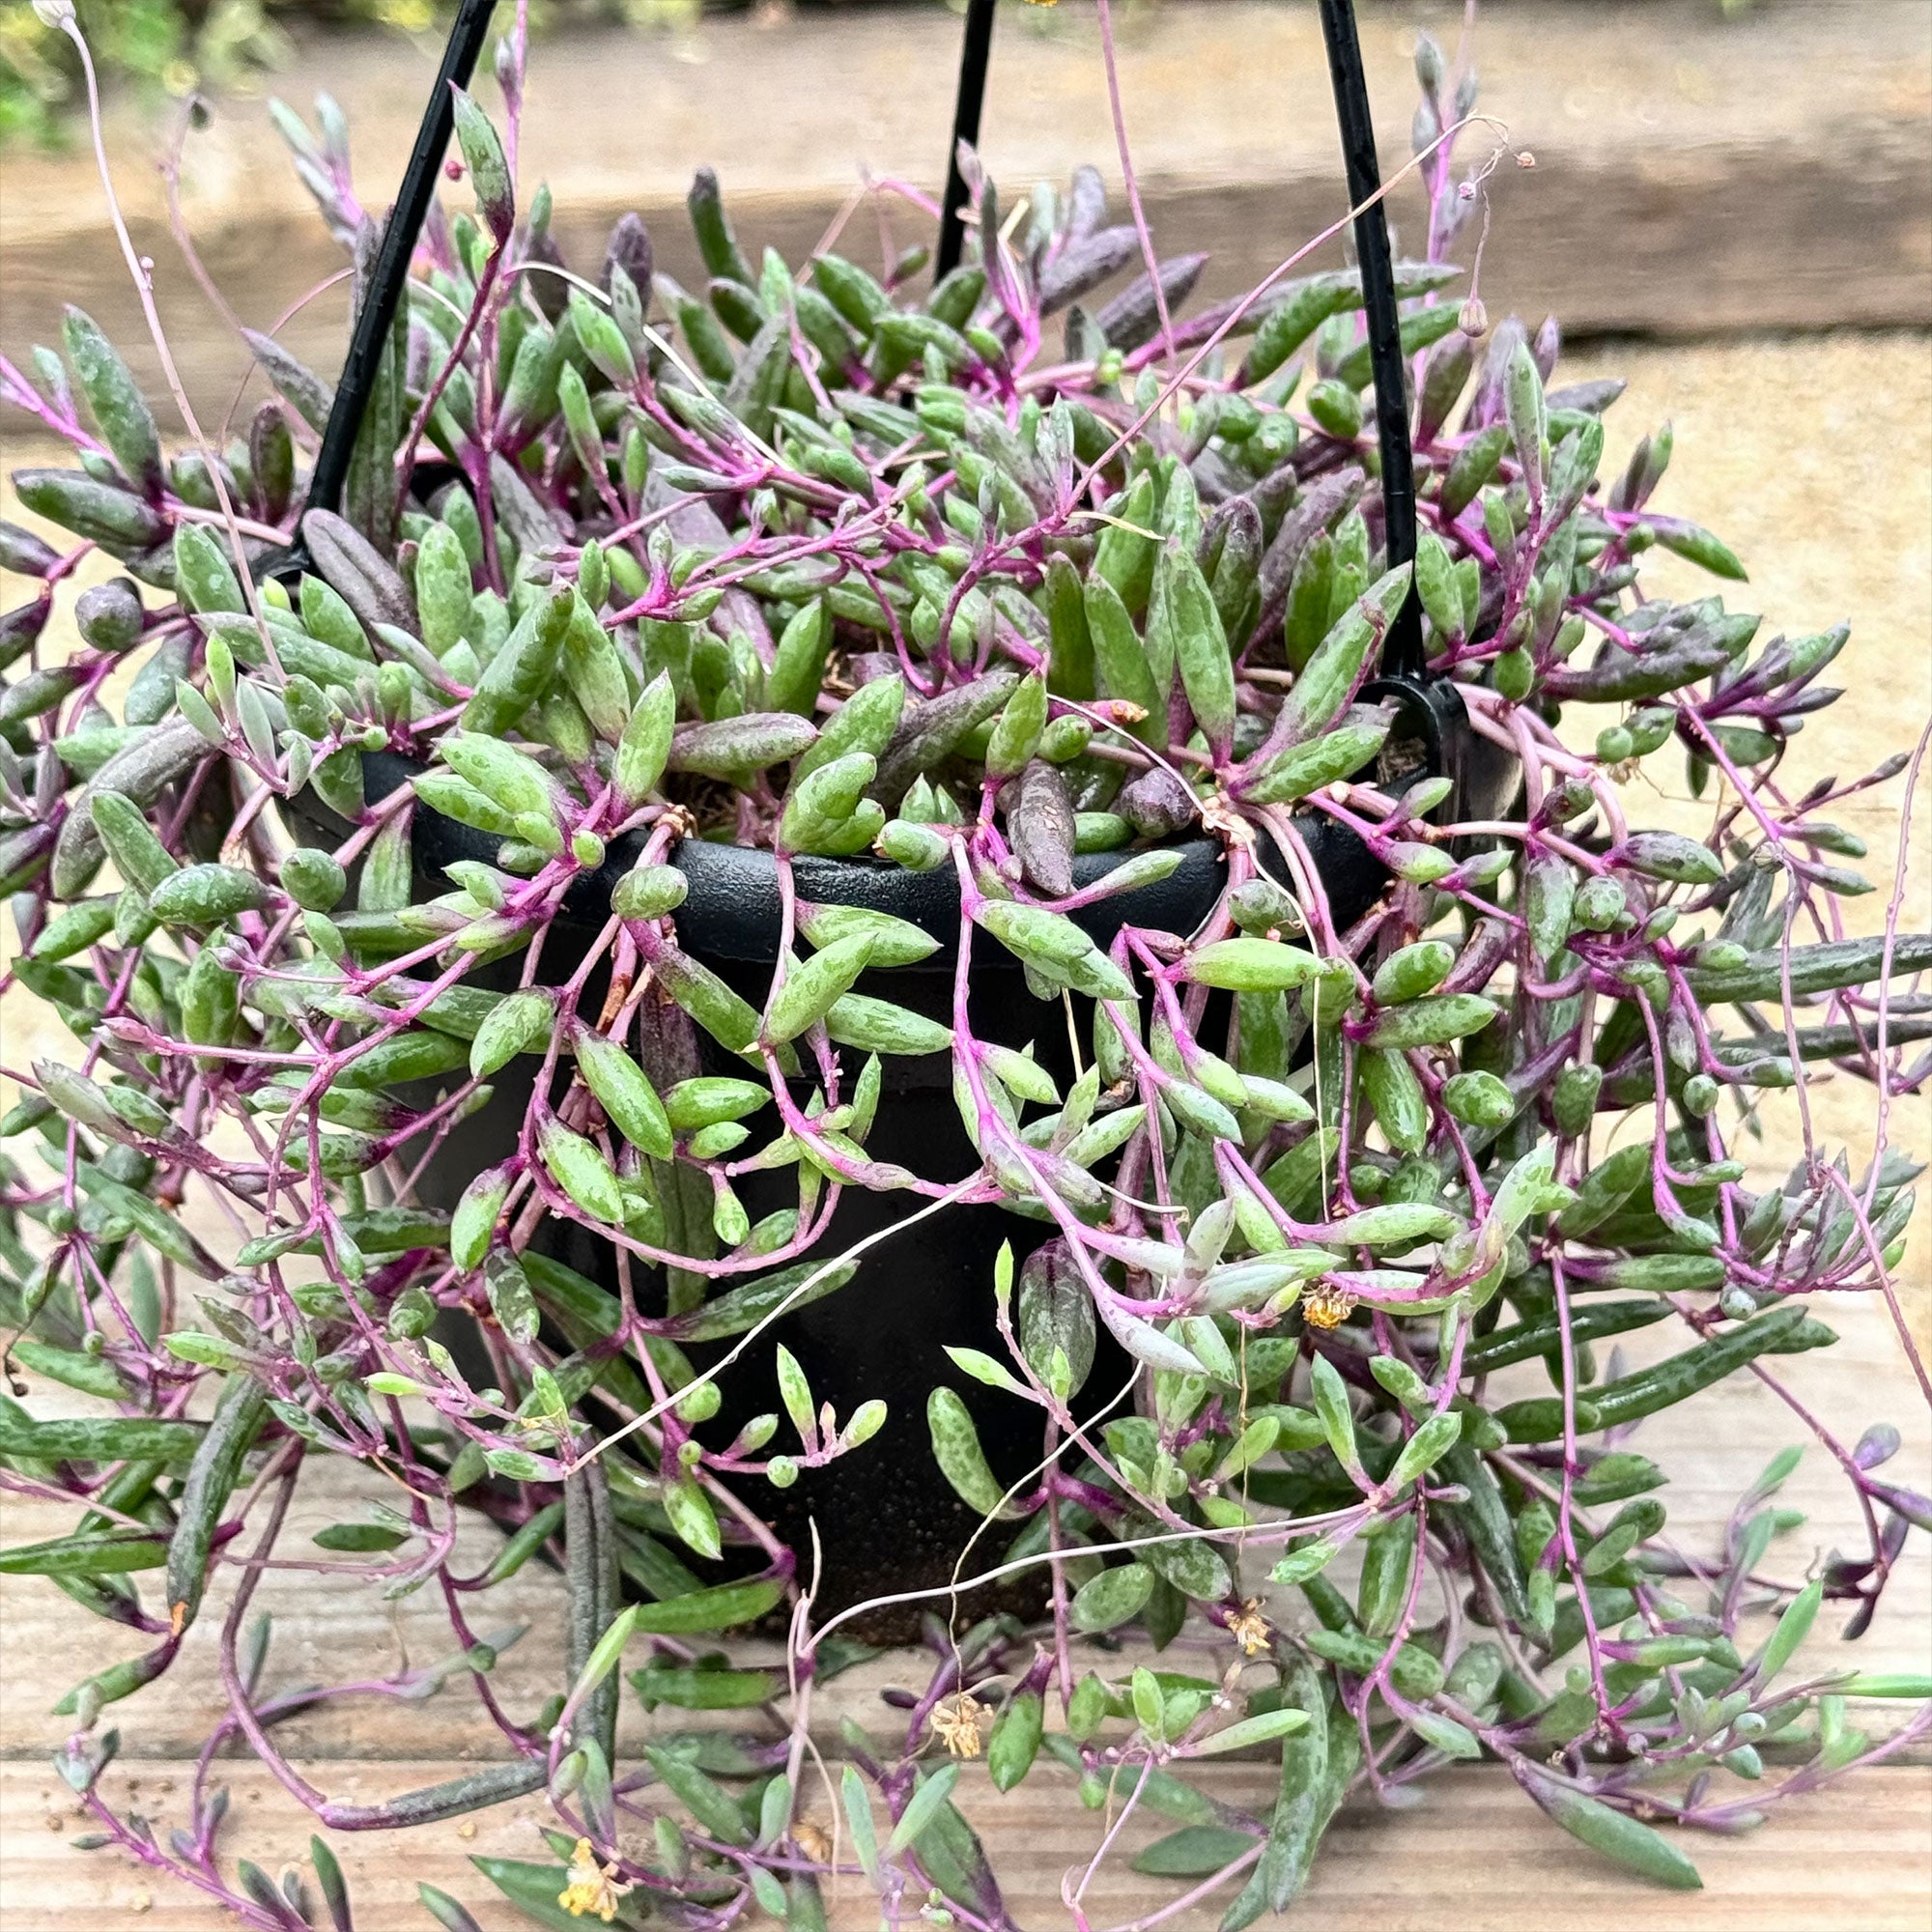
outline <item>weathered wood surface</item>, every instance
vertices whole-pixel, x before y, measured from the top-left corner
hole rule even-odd
[[[1483,288],[1492,311],[1556,312],[1572,331],[1709,332],[1923,324],[1932,318],[1932,22],[1923,0],[1766,0],[1733,20],[1712,0],[1612,0],[1598,7],[1502,5],[1486,11],[1475,42],[1486,111],[1538,165],[1497,169]],[[550,181],[566,255],[593,270],[612,217],[635,207],[650,220],[663,266],[689,282],[696,270],[682,200],[696,165],[717,165],[745,241],[800,259],[865,176],[938,187],[960,30],[948,10],[889,8],[805,13],[767,32],[748,14],[709,20],[678,43],[605,31],[546,39],[535,49],[524,146],[525,186]],[[1178,1],[1121,19],[1121,85],[1152,229],[1164,251],[1211,250],[1208,294],[1243,289],[1347,212],[1316,11],[1257,0],[1195,7]],[[222,102],[212,129],[190,137],[182,171],[184,212],[214,281],[247,325],[264,328],[342,265],[257,100]],[[156,370],[84,142],[63,156],[10,156],[0,212],[0,341],[11,354],[52,335],[66,300],[93,311],[150,381]],[[1004,9],[997,30],[982,147],[1008,201],[1087,160],[1120,179],[1092,9]],[[359,193],[377,210],[393,190],[434,72],[431,51],[391,37],[337,35],[309,42],[273,86],[305,113],[316,91],[331,91],[350,113]],[[156,167],[170,128],[128,100],[110,113],[110,152],[139,250],[155,259],[172,344],[198,405],[221,415],[247,356],[181,265]],[[1415,88],[1408,58],[1418,25],[1454,46],[1463,9],[1449,0],[1362,0],[1362,38],[1387,171],[1406,159]],[[343,295],[336,289],[288,325],[285,341],[331,378],[341,359]],[[1420,198],[1411,182],[1391,200],[1398,230],[1418,230]],[[896,245],[927,239],[927,219],[901,206]],[[1482,127],[1466,134],[1464,161],[1478,164],[1496,139]],[[879,245],[869,214],[850,238],[866,261]]]
[[[1315,1899],[1343,1925],[1408,1925],[1442,1932],[1545,1926],[1548,1885],[1571,1887],[1580,1927],[1621,1923],[1629,1892],[1528,1808],[1505,1776],[1460,1773],[1435,1781],[1421,1814],[1354,1812],[1327,1857]],[[1932,1877],[1932,1753],[1915,1749],[1900,1766],[1777,1810],[1765,1837],[1696,1846],[1712,1897],[1656,1902],[1652,1925],[1795,1932],[1803,1925],[1920,1925]],[[46,1758],[67,1728],[46,1708],[74,1679],[141,1645],[81,1615],[37,1579],[0,1581],[0,1747],[10,1793],[0,1822],[0,1922],[13,1932],[61,1924],[51,1902],[90,1900],[105,1929],[141,1890],[155,1894],[159,1924],[188,1932],[219,1922],[171,1887],[134,1879],[110,1854],[85,1858],[65,1848],[74,1825]],[[319,1566],[269,1574],[256,1598],[277,1620],[266,1688],[375,1678],[430,1662],[449,1648],[439,1610],[419,1595],[387,1605],[369,1588],[329,1581],[327,1557],[306,1537],[382,1492],[381,1478],[329,1466],[307,1477],[281,1551]],[[427,1784],[499,1754],[497,1734],[464,1689],[418,1703],[357,1697],[276,1727],[282,1749],[328,1795],[362,1802]],[[1677,1473],[1667,1491],[1675,1547],[1693,1562],[1715,1555],[1731,1504],[1777,1446],[1804,1439],[1769,1387],[1742,1378],[1714,1396],[1647,1423],[1636,1441]],[[1837,1348],[1776,1363],[1778,1379],[1827,1426],[1851,1433],[1882,1414],[1905,1431],[1898,1479],[1924,1488],[1932,1471],[1932,1438],[1878,1306],[1861,1301],[1826,1310],[1844,1336]],[[183,1821],[190,1762],[221,1702],[213,1651],[233,1571],[220,1576],[177,1670],[117,1712],[127,1748],[114,1787],[169,1823]],[[419,1877],[478,1902],[489,1889],[462,1864],[471,1852],[543,1858],[534,1800],[497,1808],[468,1839],[455,1825],[426,1828],[407,1838],[337,1837],[369,1897],[369,1932],[414,1925],[404,1900]],[[1103,1829],[1052,1772],[1003,1803],[976,1776],[973,1805],[1032,1927],[1071,1923],[1057,1902],[1061,1870],[1093,1855]],[[1932,1565],[1925,1539],[1914,1538],[1871,1633],[1854,1647],[1835,1641],[1843,1613],[1829,1609],[1804,1658],[1815,1668],[1920,1669],[1926,1664]],[[526,1719],[559,1684],[560,1583],[533,1566],[492,1594],[483,1631],[527,1622],[530,1633],[500,1661],[492,1684],[511,1713]],[[1783,1492],[1808,1521],[1775,1547],[1765,1573],[1794,1582],[1832,1546],[1855,1547],[1856,1518],[1833,1467],[1813,1450]],[[222,1844],[272,1869],[307,1842],[298,1810],[245,1755],[220,1773],[242,1802]],[[882,1658],[838,1679],[817,1701],[814,1729],[829,1747],[847,1714],[883,1741],[903,1725],[877,1693],[923,1680],[918,1659]],[[1094,1926],[1112,1924],[1175,1893],[1115,1861],[1089,1913]],[[71,1509],[9,1502],[7,1542],[58,1532]],[[667,1711],[651,1719],[627,1695],[620,1746],[630,1755],[657,1726],[689,1722]],[[1212,1772],[1256,1804],[1265,1802],[1265,1769],[1236,1764]],[[1870,1703],[1858,1720],[1880,1734],[1902,1707]],[[1652,1329],[1633,1360],[1671,1346]],[[478,1527],[469,1549],[486,1557],[495,1533]],[[1841,1889],[1847,1909],[1833,1920],[1824,1907]],[[1300,1616],[1284,1601],[1281,1621],[1292,1630]]]
[[[1692,1894],[1639,1889],[1539,1818],[1502,1772],[1485,1767],[1437,1782],[1425,1808],[1399,1814],[1354,1804],[1334,1825],[1306,1894],[1283,1924],[1338,1932],[1922,1932],[1932,1915],[1932,1769],[1876,1769],[1853,1785],[1791,1804],[1763,1833],[1696,1843],[1706,1889]],[[75,1825],[60,1782],[40,1767],[0,1766],[0,1926],[18,1932],[229,1932],[234,1922],[182,1889],[156,1883],[107,1854],[75,1855],[65,1844]],[[420,1881],[462,1897],[486,1932],[527,1932],[469,1863],[473,1855],[542,1859],[534,1801],[480,1814],[469,1836],[454,1824],[419,1829],[403,1844],[337,1835],[332,1841],[355,1901],[357,1932],[426,1932],[434,1923],[415,1901]],[[1101,1832],[1100,1816],[1079,1808],[1068,1775],[1052,1769],[1005,1801],[977,1784],[964,1804],[999,1861],[1010,1910],[1028,1932],[1068,1926],[1062,1882],[1077,1883]],[[306,1859],[308,1822],[258,1767],[234,1767],[232,1828],[271,1873]],[[1084,1901],[1094,1928],[1120,1927],[1179,1893],[1171,1882],[1135,1876],[1122,1861],[1104,1868]],[[418,1758],[367,1765],[349,1775],[349,1787],[369,1793],[437,1780],[463,1767]],[[1248,1805],[1266,1802],[1268,1781],[1259,1766],[1220,1766],[1201,1780],[1218,1796]],[[145,1762],[130,1768],[149,1803],[163,1805],[183,1785],[177,1767]],[[870,1932],[877,1920],[853,1884],[832,1914],[837,1932]],[[1219,1915],[1209,1909],[1166,1921],[1172,1932],[1210,1932]],[[1129,1821],[1121,1842],[1133,1847],[1156,1834]],[[821,1794],[813,1809],[827,1823],[831,1806]]]

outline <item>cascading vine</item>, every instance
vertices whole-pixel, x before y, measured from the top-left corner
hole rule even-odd
[[[1152,259],[1091,169],[1009,210],[968,154],[968,260],[920,296],[924,255],[750,262],[705,172],[689,201],[705,288],[676,285],[628,215],[594,275],[574,271],[513,177],[522,28],[502,50],[505,134],[464,94],[455,126],[476,209],[429,225],[335,513],[303,504],[329,387],[266,335],[250,341],[272,394],[238,440],[165,454],[154,411],[85,314],[0,385],[78,466],[17,471],[18,501],[72,543],[0,525],[0,561],[39,588],[0,621],[0,868],[21,944],[6,991],[46,1001],[72,1035],[0,1125],[0,1311],[17,1368],[92,1404],[0,1402],[0,1488],[79,1506],[72,1533],[0,1555],[146,1643],[71,1690],[61,1769],[109,1843],[270,1929],[309,1922],[302,1882],[219,1860],[215,1747],[240,1738],[329,1831],[409,1826],[546,1790],[553,1863],[477,1862],[540,1922],[821,1925],[832,1889],[876,1891],[887,1918],[1010,1928],[996,1874],[955,1800],[982,1749],[997,1792],[1031,1776],[1110,1814],[1068,1909],[1146,1813],[1178,1827],[1133,1858],[1179,1888],[1139,1928],[1216,1898],[1231,1929],[1291,1903],[1341,1802],[1487,1755],[1584,1844],[1666,1886],[1698,1882],[1667,1822],[1723,1831],[1926,1732],[1925,1708],[1875,1745],[1850,1723],[1847,1697],[1927,1697],[1932,1686],[1793,1660],[1827,1603],[1862,1633],[1924,1498],[1887,1479],[1888,1423],[1842,1446],[1783,1393],[1774,1358],[1832,1343],[1830,1296],[1881,1295],[1925,1385],[1892,1286],[1918,1168],[1884,1144],[1889,1102],[1924,1089],[1932,935],[1847,930],[1863,847],[1826,814],[1907,765],[1795,794],[1779,771],[1846,632],[1758,640],[1759,618],[1645,592],[1648,551],[1743,577],[1718,537],[1659,508],[1668,430],[1602,480],[1606,382],[1556,386],[1557,331],[1489,319],[1447,260],[1496,156],[1461,167],[1474,78],[1421,43],[1425,258],[1397,264],[1422,534],[1413,566],[1388,570],[1359,276],[1290,262],[1249,296],[1187,311],[1205,258]],[[1005,1353],[953,1347],[960,1374],[1037,1410],[1038,1463],[1019,1483],[997,1477],[959,1386],[932,1390],[923,1448],[981,1523],[954,1579],[1033,1578],[1040,1613],[959,1617],[953,1584],[885,1594],[923,1610],[931,1674],[896,1737],[848,1728],[836,1798],[810,1744],[811,1691],[864,1653],[774,1508],[803,1473],[882,1455],[883,1401],[833,1413],[772,1324],[860,1279],[882,1235],[827,1239],[852,1191],[903,1197],[896,1226],[1004,1204],[1016,1234],[983,1286]],[[319,1535],[331,1585],[440,1598],[459,1661],[435,1674],[501,1728],[504,1762],[372,1805],[318,1791],[276,1746],[277,1719],[332,1697],[418,1697],[424,1671],[283,1691],[253,1595],[300,1485],[343,1461],[384,1472],[383,1502]],[[1679,1551],[1634,1425],[1747,1369],[1786,1400],[1856,1491],[1870,1548],[1790,1582],[1775,1458],[1710,1556]],[[226,1707],[169,1837],[113,1802],[111,1708],[178,1664],[213,1605]],[[1516,808],[1473,814],[1365,685],[1408,597],[1479,746],[1520,773]],[[1882,1119],[1865,1173],[1811,1136],[1783,1186],[1753,1187],[1744,1158],[1765,1100],[1823,1064],[1873,1082]],[[768,853],[781,915],[768,985],[719,971],[685,907],[694,841]],[[556,1696],[519,1712],[494,1694],[489,1592],[539,1557],[558,1567],[570,1610]],[[874,1130],[890,1063],[948,1063],[977,1166],[940,1174]],[[316,136],[284,112],[299,169],[366,277],[378,240],[327,103]],[[956,931],[813,896],[831,860],[955,881]],[[512,1142],[441,1210],[424,1179],[507,1081],[529,1084]],[[1037,1053],[976,1028],[974,974],[1009,954],[1037,1002]],[[1195,1760],[1239,1749],[1280,1759],[1280,1799],[1251,1813],[1189,1781]],[[1703,831],[1633,824],[1633,774],[1680,753]],[[1185,931],[1135,918],[1208,839],[1220,869]],[[866,990],[952,948],[944,1019]],[[617,1751],[618,1663],[653,1719],[640,1763]],[[317,1838],[313,1875],[337,1932],[355,1923],[335,1856]],[[594,1237],[611,1269],[596,1282],[551,1253],[559,1227]],[[776,1379],[781,1407],[723,1431],[726,1393]],[[126,567],[72,598],[73,648],[48,619],[103,555]],[[481,1571],[455,1548],[478,1512],[503,1533]],[[795,1202],[753,1218],[741,1196],[795,1177]],[[423,1889],[449,1932],[474,1926],[456,1899]],[[1675,1331],[1632,1368],[1616,1337]],[[309,570],[273,575],[298,531]]]

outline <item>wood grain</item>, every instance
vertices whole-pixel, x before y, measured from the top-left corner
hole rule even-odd
[[[1333,1826],[1309,1888],[1289,1920],[1336,1932],[1583,1932],[1640,1924],[1644,1932],[1922,1932],[1932,1912],[1932,1768],[1884,1768],[1778,1810],[1761,1833],[1691,1842],[1706,1889],[1687,1895],[1642,1887],[1590,1856],[1531,1809],[1504,1772],[1483,1767],[1432,1784],[1426,1804],[1398,1814],[1353,1804]],[[185,1888],[148,1878],[111,1853],[75,1854],[66,1841],[81,1826],[60,1782],[39,1767],[0,1766],[0,1924],[14,1932],[230,1932],[234,1922]],[[477,1855],[545,1862],[535,1801],[411,1833],[406,1842],[336,1833],[329,1838],[349,1882],[358,1932],[425,1932],[433,1923],[416,1902],[416,1885],[428,1882],[462,1899],[486,1932],[528,1932],[469,1861]],[[1104,1827],[1075,1802],[1069,1776],[1052,1769],[1003,1801],[978,1783],[964,1803],[1001,1869],[1009,1910],[1028,1932],[1071,1924],[1061,1886],[1078,1883]],[[224,1767],[235,1837],[272,1874],[289,1861],[305,1868],[310,1821],[257,1766]],[[1094,1932],[1123,1924],[1179,1895],[1180,1886],[1133,1874],[1122,1858],[1104,1866],[1082,1900]],[[412,1759],[364,1767],[346,1776],[349,1786],[369,1797],[458,1774],[460,1762]],[[1199,1780],[1216,1797],[1250,1806],[1267,1802],[1269,1781],[1262,1766],[1217,1766]],[[137,1759],[111,1776],[157,1808],[180,1793],[180,1766]],[[837,1932],[869,1932],[878,1919],[853,1884],[832,1915]],[[1210,1932],[1219,1909],[1197,1909],[1167,1921],[1173,1932]],[[1133,1849],[1158,1833],[1128,1820],[1120,1844]],[[813,1809],[828,1824],[831,1807],[821,1796]]]
[[[1309,1899],[1335,1927],[1415,1927],[1417,1932],[1545,1932],[1549,1883],[1560,1874],[1577,1932],[1621,1924],[1637,1900],[1620,1879],[1540,1820],[1505,1776],[1483,1771],[1435,1778],[1421,1812],[1352,1811],[1336,1830]],[[1697,1845],[1709,1891],[1690,1901],[1642,1894],[1647,1929],[1734,1927],[1760,1932],[1920,1926],[1932,1872],[1932,1753],[1779,1809],[1763,1836]],[[0,1927],[26,1932],[66,1924],[52,1902],[87,1900],[102,1932],[141,1922],[131,1901],[145,1890],[170,1932],[198,1932],[220,1922],[170,1883],[139,1882],[112,1853],[85,1860],[65,1845],[76,1826],[47,1761],[67,1728],[46,1708],[75,1678],[140,1645],[86,1618],[36,1578],[0,1578]],[[329,1797],[363,1802],[452,1776],[500,1753],[500,1740],[473,1699],[458,1687],[422,1702],[351,1698],[277,1727],[281,1747]],[[321,1569],[271,1572],[256,1599],[277,1618],[266,1688],[384,1677],[447,1649],[440,1612],[418,1595],[391,1604]],[[1667,1491],[1674,1545],[1692,1562],[1712,1556],[1732,1503],[1778,1445],[1804,1439],[1768,1386],[1744,1378],[1644,1426],[1634,1441],[1677,1473]],[[1905,1431],[1897,1479],[1932,1488],[1932,1438],[1878,1304],[1848,1301],[1826,1312],[1844,1336],[1838,1347],[1776,1363],[1777,1379],[1828,1426],[1850,1432],[1883,1414]],[[188,1769],[222,1700],[214,1675],[214,1631],[235,1572],[220,1573],[178,1668],[115,1713],[127,1743],[118,1790],[168,1823],[185,1822]],[[471,1852],[542,1858],[536,1799],[482,1815],[473,1840],[454,1825],[337,1839],[357,1885],[359,1932],[421,1926],[406,1901],[421,1877],[475,1901],[488,1888],[463,1865]],[[978,1776],[962,1786],[1028,1927],[1073,1924],[1057,1898],[1062,1870],[1092,1856],[1101,1833],[1052,1771],[1003,1803]],[[1803,1659],[1813,1669],[1922,1670],[1932,1611],[1932,1554],[1915,1536],[1870,1634],[1854,1647],[1836,1641],[1843,1613],[1828,1610]],[[493,1594],[484,1630],[526,1622],[530,1631],[499,1662],[492,1686],[512,1713],[526,1719],[559,1684],[560,1579],[533,1566]],[[1842,1480],[1814,1449],[1783,1492],[1808,1520],[1775,1547],[1765,1572],[1793,1583],[1833,1544],[1855,1547],[1856,1521]],[[220,1769],[238,1801],[222,1845],[272,1869],[306,1844],[307,1823],[260,1767],[242,1758]],[[852,1717],[883,1744],[903,1730],[879,1692],[923,1683],[919,1656],[894,1653],[840,1676],[817,1701],[813,1731],[834,1751],[838,1719]],[[307,1475],[282,1550],[299,1555],[310,1533],[382,1492],[365,1472],[331,1463]],[[1115,1858],[1088,1902],[1096,1929],[1177,1895],[1161,1881],[1136,1878]],[[10,1501],[8,1542],[58,1532],[71,1510]],[[1211,1766],[1236,1803],[1266,1804],[1264,1766]],[[627,1696],[620,1746],[631,1758],[655,1727],[687,1722],[668,1712],[650,1719]],[[1857,1720],[1880,1735],[1902,1706],[1863,1704]],[[486,1561],[495,1532],[469,1530],[466,1559]],[[1633,1361],[1671,1346],[1652,1329]],[[1276,1604],[1284,1627],[1300,1622],[1293,1604]]]

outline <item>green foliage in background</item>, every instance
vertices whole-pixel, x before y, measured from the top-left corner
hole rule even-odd
[[[120,80],[156,96],[183,98],[198,88],[235,89],[288,62],[295,50],[287,28],[298,22],[331,25],[375,25],[412,36],[441,32],[453,12],[452,0],[78,0],[77,13],[105,80]],[[63,34],[43,24],[30,0],[0,0],[0,145],[24,140],[55,146],[69,134],[68,110],[76,106],[82,90],[77,64]],[[611,19],[640,28],[686,25],[703,10],[704,0],[536,0],[529,9],[532,26]]]

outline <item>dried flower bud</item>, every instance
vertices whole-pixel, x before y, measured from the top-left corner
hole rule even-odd
[[[1446,74],[1446,62],[1440,45],[1429,33],[1418,33],[1413,59],[1417,81],[1426,94],[1433,96],[1438,93]]]
[[[1116,802],[1116,810],[1147,838],[1164,838],[1192,823],[1198,813],[1198,805],[1189,788],[1164,767],[1155,767],[1134,779],[1122,788]]]

